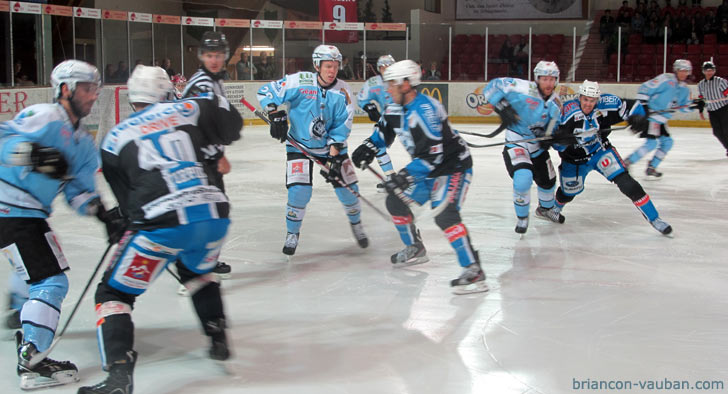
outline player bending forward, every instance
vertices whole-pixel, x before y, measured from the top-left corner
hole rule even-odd
[[[97,335],[103,368],[109,372],[108,378],[99,384],[80,388],[78,394],[103,393],[131,394],[133,386],[133,370],[138,354],[133,350],[134,330],[131,314],[135,301],[165,269],[170,262],[180,260],[179,274],[187,285],[204,332],[211,339],[210,358],[224,361],[230,355],[225,332],[226,325],[219,285],[213,272],[230,222],[228,199],[216,182],[215,164],[205,159],[203,148],[211,144],[228,145],[239,138],[243,119],[224,97],[209,93],[183,101],[161,102],[172,94],[173,87],[165,71],[159,67],[136,66],[128,82],[129,100],[136,112],[112,129],[101,143],[102,170],[123,212],[132,223],[96,290]]]
[[[626,170],[616,149],[607,138],[613,125],[626,120],[635,132],[640,132],[647,129],[648,124],[643,107],[633,100],[625,100],[610,94],[602,94],[598,83],[586,80],[579,88],[579,98],[564,103],[561,125],[554,135],[554,149],[558,151],[562,161],[559,168],[560,186],[556,193],[555,209],[560,212],[566,204],[583,191],[586,177],[591,170],[596,170],[608,180],[616,184],[622,193],[628,197],[655,229],[665,235],[672,233],[672,227],[661,219],[653,203],[642,187]]]
[[[435,222],[445,233],[456,254],[463,271],[459,278],[450,281],[455,293],[462,294],[487,291],[486,274],[481,268],[478,252],[473,249],[467,229],[460,217],[460,210],[472,177],[472,159],[466,144],[450,126],[446,112],[442,105],[430,97],[417,92],[416,87],[420,84],[421,74],[419,66],[409,59],[395,63],[385,70],[383,77],[394,103],[386,108],[384,116],[386,122],[380,120],[379,127],[370,138],[372,144],[364,143],[355,150],[353,157],[356,165],[362,168],[370,164],[379,152],[390,145],[396,134],[412,158],[411,162],[384,183],[388,193],[386,206],[406,248],[390,257],[395,267],[423,263],[429,260],[420,234],[413,221],[412,211],[403,200],[421,205],[430,200],[433,210],[445,203],[444,209],[435,218]]]

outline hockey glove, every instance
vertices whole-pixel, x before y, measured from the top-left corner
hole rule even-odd
[[[502,100],[494,106],[494,111],[500,116],[502,125],[507,128],[518,123],[520,119],[516,111],[510,105],[507,100]]]
[[[331,183],[338,184],[342,177],[341,171],[343,162],[347,159],[345,155],[340,155],[331,157],[327,160],[326,165],[328,172],[322,169],[320,174],[325,177],[327,183]]]
[[[641,115],[635,115],[628,116],[627,123],[631,128],[632,132],[636,134],[638,133],[647,132],[649,125],[649,121],[647,116]]]
[[[363,108],[363,109],[368,115],[370,120],[374,122],[378,122],[381,116],[380,112],[379,111],[374,103],[367,103]]]
[[[278,140],[282,142],[286,141],[288,133],[288,121],[287,114],[285,110],[281,110],[269,113],[270,127],[270,133],[271,137]]]
[[[692,105],[688,108],[692,109],[696,109],[701,113],[703,112],[706,104],[705,100],[701,97],[697,98],[692,101]]]
[[[392,174],[389,180],[387,180],[384,184],[385,189],[390,193],[395,194],[399,192],[403,192],[409,188],[414,182],[414,178],[408,172],[406,168],[404,168],[395,174]]]
[[[29,155],[30,164],[35,172],[41,173],[55,179],[63,179],[67,174],[68,168],[68,164],[61,152],[54,148],[42,146],[36,143],[32,143]]]
[[[107,211],[98,197],[89,202],[88,207],[89,213],[94,213],[99,220],[105,224],[109,243],[112,244],[118,243],[122,237],[129,223],[118,206]]]
[[[368,138],[363,141],[363,143],[355,149],[352,155],[352,159],[355,165],[359,168],[363,169],[367,166],[372,163],[375,158],[378,151],[377,147],[373,144],[372,140]]]
[[[577,142],[576,138],[573,134],[573,129],[569,129],[564,127],[558,127],[553,131],[551,140],[547,141],[550,145],[556,144],[566,146],[578,143]]]

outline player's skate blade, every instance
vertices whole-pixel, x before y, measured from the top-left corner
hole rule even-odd
[[[668,235],[672,233],[672,228],[670,225],[659,218],[657,218],[649,223],[658,231],[664,235]]]
[[[527,231],[529,223],[529,219],[528,217],[522,218],[519,217],[515,228],[515,232],[519,234],[525,234]]]
[[[77,374],[77,368],[73,363],[66,361],[61,362],[46,358],[41,361],[32,367],[28,366],[30,361],[38,352],[33,344],[28,342],[22,343],[23,339],[22,333],[19,330],[16,334],[16,343],[18,346],[18,358],[17,373],[20,378],[20,388],[24,390],[28,390],[56,386],[76,382],[80,380]]]
[[[364,231],[363,226],[360,222],[351,224],[351,229],[354,236],[357,241],[358,245],[362,248],[367,248],[369,244],[368,239]]]
[[[416,243],[405,247],[405,248],[399,252],[391,256],[391,262],[394,267],[402,267],[425,263],[429,261],[429,256],[427,258],[425,246],[421,243]]]
[[[111,365],[107,379],[93,386],[85,386],[78,389],[78,394],[131,394],[133,391],[133,369],[138,355],[134,350],[127,353],[125,359],[117,361]]]
[[[485,281],[486,275],[478,263],[474,263],[469,266],[465,267],[460,277],[451,281],[452,290],[455,295],[460,295],[485,292],[489,291],[489,288]]]
[[[648,180],[660,180],[663,174],[655,169],[654,167],[650,166],[648,166],[645,173],[646,173],[647,177],[645,178]]]
[[[294,255],[297,248],[299,235],[298,233],[287,233],[286,238],[282,252],[284,254],[290,256]]]
[[[551,221],[556,223],[563,224],[565,221],[565,217],[560,214],[560,209],[555,206],[549,209],[544,208],[540,206],[535,211],[537,217]]]

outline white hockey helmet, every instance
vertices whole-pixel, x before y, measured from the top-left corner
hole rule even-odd
[[[390,66],[395,63],[395,60],[391,55],[387,54],[389,55],[384,55],[379,57],[377,61],[377,70],[381,67],[386,67]]]
[[[101,85],[101,78],[98,69],[94,66],[81,60],[66,60],[57,65],[51,72],[51,82],[54,92],[54,99],[58,99],[61,95],[61,88],[65,83],[71,92],[75,91],[77,82],[86,82],[96,84],[99,88]]]
[[[678,59],[674,61],[673,66],[673,71],[675,72],[683,70],[685,70],[689,72],[692,72],[692,65],[690,61],[686,59]]]
[[[341,69],[343,60],[341,54],[339,50],[336,46],[330,45],[318,45],[315,49],[312,55],[313,64],[317,68],[319,68],[322,61],[330,60],[339,62],[339,67]]]
[[[589,97],[595,98],[599,98],[601,94],[601,91],[598,83],[594,81],[584,80],[584,82],[580,85],[579,90],[579,95]]]
[[[396,62],[386,68],[382,76],[384,81],[394,81],[396,85],[402,84],[405,79],[409,81],[412,86],[418,86],[421,82],[422,71],[419,65],[410,59]]]
[[[166,71],[160,67],[137,65],[127,83],[128,91],[129,103],[140,103],[153,104],[167,99],[174,90],[174,88]]]
[[[560,71],[558,67],[555,62],[551,61],[545,61],[543,60],[538,62],[534,69],[534,80],[538,81],[539,76],[552,76],[556,78],[556,83],[560,82],[559,81]]]

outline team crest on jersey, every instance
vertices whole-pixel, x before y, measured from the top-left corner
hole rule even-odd
[[[150,256],[140,254],[136,254],[130,264],[123,276],[132,280],[146,283],[150,282],[160,263],[164,262],[164,258],[154,258]]]
[[[291,168],[291,174],[303,174],[303,162],[293,162]]]
[[[310,73],[301,73],[299,76],[299,84],[302,85],[313,85],[314,83],[314,79],[312,74]]]
[[[183,101],[185,102],[175,103],[174,105],[174,109],[184,116],[187,117],[191,116],[196,113],[197,109],[197,107],[190,102],[188,101]]]

